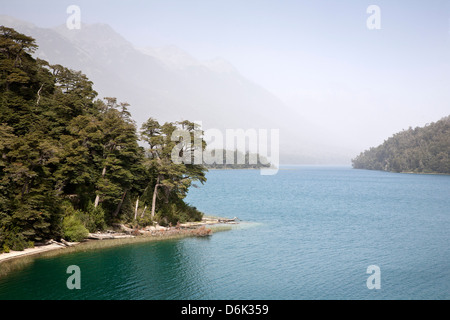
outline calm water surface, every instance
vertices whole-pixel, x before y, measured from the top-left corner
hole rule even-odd
[[[358,170],[342,167],[301,167],[285,167],[275,176],[261,176],[258,170],[243,170],[209,171],[207,184],[189,192],[188,202],[207,214],[228,217],[239,217],[243,222],[231,231],[216,233],[208,239],[195,238],[129,245],[101,250],[64,255],[52,258],[38,258],[24,268],[0,279],[0,299],[267,299],[450,299],[450,176],[402,174]],[[68,265],[78,265],[81,270],[81,290],[69,290],[66,286]],[[369,290],[365,283],[369,276],[366,272],[368,265],[378,265],[381,271],[381,290]]]

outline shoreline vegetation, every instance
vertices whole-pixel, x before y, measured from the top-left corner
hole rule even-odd
[[[385,140],[383,144],[365,151],[352,160],[352,168],[359,169],[378,170],[383,171],[401,173],[428,174],[450,174],[450,116],[447,116],[435,122],[428,124],[423,127],[410,128],[402,131]]]
[[[257,153],[242,152],[237,150],[227,150],[223,149],[213,150],[209,150],[205,149],[203,157],[203,166],[209,170],[226,170],[230,169],[234,170],[239,169],[254,169],[271,168],[271,164],[269,160],[264,156]],[[228,159],[232,159],[230,164]]]
[[[0,26],[0,248],[0,252],[20,251],[43,244],[50,239],[69,243],[83,241],[90,234],[123,225],[150,229],[157,225],[168,227],[188,222],[202,221],[203,213],[184,201],[190,188],[206,182],[207,168],[193,161],[194,153],[205,150],[206,142],[191,145],[184,140],[203,134],[199,125],[188,120],[160,123],[151,117],[143,121],[139,129],[129,110],[129,104],[112,97],[99,98],[93,83],[81,71],[77,71],[33,57],[38,47],[34,39],[5,26]]]
[[[103,232],[90,233],[85,240],[78,242],[69,242],[62,239],[59,241],[51,240],[31,248],[27,248],[21,251],[12,251],[0,254],[0,277],[7,275],[10,271],[14,270],[30,262],[35,258],[40,257],[49,257],[61,254],[66,254],[83,251],[96,250],[129,244],[177,239],[189,237],[207,237],[216,232],[227,231],[232,229],[233,225],[239,224],[239,219],[235,217],[231,219],[218,217],[204,217],[200,222],[189,222],[168,227],[164,227],[157,225],[153,227],[137,228],[131,228],[123,224],[115,226],[115,230],[107,230]]]

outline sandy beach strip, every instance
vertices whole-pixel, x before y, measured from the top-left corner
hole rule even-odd
[[[21,251],[12,251],[12,250],[8,253],[4,253],[0,254],[0,262],[10,260],[15,258],[33,255],[53,250],[56,250],[66,248],[63,244],[53,243],[48,245],[38,246],[31,248],[26,248],[25,250]]]
[[[236,217],[232,219],[212,217],[206,217],[200,222],[193,222],[182,224],[182,228],[177,230],[174,228],[163,228],[162,232],[157,232],[156,235],[151,232],[144,232],[144,234],[152,234],[152,236],[137,236],[143,240],[148,240],[152,238],[156,240],[159,239],[170,238],[174,236],[184,236],[191,235],[189,229],[193,228],[194,229],[201,227],[220,224],[235,224],[238,219]],[[41,253],[68,248],[77,245],[81,243],[74,243],[66,242],[66,244],[54,241],[52,243],[31,248],[27,248],[22,251],[14,251],[12,250],[8,253],[0,253],[0,264],[5,261],[6,261],[27,256],[37,255]],[[134,236],[126,235],[122,233],[108,234],[110,233],[103,233],[99,234],[90,234],[90,241],[98,242],[97,241],[103,242],[102,239],[110,239],[119,240],[123,238],[126,240],[129,238],[135,238]],[[99,239],[97,240],[91,240],[93,239]]]

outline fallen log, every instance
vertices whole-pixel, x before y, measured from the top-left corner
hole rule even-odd
[[[52,239],[51,239],[47,241],[46,240],[45,245],[56,244],[60,246],[65,247],[66,245],[64,243],[58,242]]]
[[[67,247],[69,247],[73,245],[73,244],[61,238],[61,240],[60,240],[62,244],[63,244]]]
[[[102,233],[89,233],[88,238],[88,239],[97,240],[116,239],[130,238],[134,238],[135,236],[127,234],[120,234]]]
[[[113,236],[110,234],[97,234],[89,233],[88,238],[89,239],[100,240],[109,239],[113,239]]]

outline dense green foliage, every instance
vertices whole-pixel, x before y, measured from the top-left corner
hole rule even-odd
[[[436,122],[422,127],[410,128],[394,135],[379,146],[363,152],[352,161],[354,168],[360,169],[381,170],[395,172],[436,173],[450,174],[450,115]]]
[[[68,216],[64,217],[63,222],[63,234],[64,238],[70,241],[76,241],[74,242],[80,241],[87,237],[89,232],[89,230],[85,227],[80,219],[75,215],[70,215],[72,216]]]
[[[0,251],[23,249],[35,242],[66,237],[70,240],[81,240],[88,233],[118,222],[149,223],[159,220],[164,223],[201,219],[201,213],[183,201],[191,184],[196,181],[205,182],[205,168],[200,165],[185,163],[176,164],[170,161],[170,152],[181,141],[171,137],[174,130],[185,128],[193,132],[195,125],[188,121],[160,124],[152,118],[143,125],[140,136],[127,108],[128,103],[118,103],[115,98],[96,99],[97,94],[93,89],[93,84],[81,73],[31,57],[37,46],[33,38],[23,35],[10,28],[0,27]],[[139,144],[140,137],[151,146],[147,149]]]

